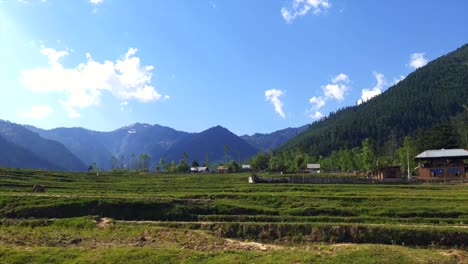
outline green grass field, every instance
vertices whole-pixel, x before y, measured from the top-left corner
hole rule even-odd
[[[468,185],[362,185],[247,184],[248,174],[175,175],[136,173],[107,173],[95,174],[6,169],[0,169],[0,262],[11,263],[233,263],[468,263]],[[47,189],[45,193],[32,193],[33,184],[44,184]]]

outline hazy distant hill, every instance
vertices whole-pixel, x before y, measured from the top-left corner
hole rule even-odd
[[[257,149],[262,149],[266,151],[272,149],[274,149],[282,145],[292,138],[296,136],[301,133],[307,129],[309,125],[306,125],[301,127],[295,128],[288,128],[280,130],[267,134],[256,133],[256,134],[250,136],[246,135],[241,136],[245,141]]]
[[[178,162],[183,156],[184,151],[190,158],[200,162],[205,161],[207,152],[211,163],[225,161],[224,144],[230,147],[228,160],[239,160],[239,149],[241,161],[248,159],[261,148],[268,149],[280,145],[304,128],[295,129],[291,128],[269,134],[256,134],[252,136],[244,136],[259,147],[254,147],[241,138],[220,126],[209,129],[199,133],[189,133],[176,130],[165,126],[136,123],[110,132],[98,132],[80,128],[60,128],[45,130],[29,126],[24,126],[45,138],[61,142],[87,165],[96,162],[100,168],[111,169],[111,157],[114,156],[128,164],[133,155],[138,156],[144,153],[150,155],[152,164],[157,163],[161,157],[167,162],[174,160]]]
[[[161,157],[162,153],[166,152],[172,145],[190,134],[185,132],[178,131],[168,127],[136,123],[110,132],[98,132],[89,130],[82,128],[59,128],[48,130],[44,130],[29,126],[28,128],[38,133],[43,137],[61,142],[88,165],[95,161],[100,168],[111,169],[111,157],[114,156],[119,159],[123,158],[127,163],[133,154],[137,156],[144,153],[150,155],[153,161],[157,161]]]
[[[28,168],[44,169],[53,170],[65,170],[58,166],[50,163],[44,160],[40,157],[25,149],[13,143],[8,141],[1,136],[0,137],[0,167]]]
[[[38,167],[41,163],[45,167],[49,168],[74,171],[82,171],[86,169],[86,167],[82,161],[71,153],[64,145],[56,141],[46,139],[20,125],[4,121],[0,121],[0,135],[3,139],[12,144],[6,144],[4,151],[10,153],[11,153],[10,159],[24,162],[21,167]],[[19,149],[13,146],[18,146],[27,151],[26,152],[18,150]],[[33,158],[30,154],[34,154]]]
[[[57,141],[63,144],[76,156],[85,163],[88,167],[91,163],[96,162],[101,166],[110,167],[111,158],[112,154],[107,148],[104,142],[105,134],[102,133],[81,128],[59,128],[48,130],[44,130],[29,126],[25,126],[29,129],[37,133],[44,138]]]
[[[173,160],[178,161],[183,158],[183,152],[188,153],[189,161],[196,160],[201,164],[205,162],[207,158],[211,164],[218,162],[223,162],[225,159],[225,153],[224,148],[225,144],[229,148],[228,153],[227,160],[243,161],[256,154],[257,150],[242,139],[225,128],[220,126],[216,126],[196,134],[194,134],[182,140],[176,144],[165,153],[166,160]]]
[[[410,74],[403,80],[380,95],[365,103],[358,106],[348,107],[331,114],[328,117],[314,123],[305,131],[281,147],[279,151],[298,148],[314,156],[327,155],[334,150],[359,146],[364,138],[372,138],[378,147],[382,147],[385,143],[393,137],[400,142],[405,135],[414,135],[418,130],[424,133],[424,129],[428,128],[439,122],[446,122],[449,118],[463,112],[463,104],[468,104],[468,44],[453,52],[439,58]]]

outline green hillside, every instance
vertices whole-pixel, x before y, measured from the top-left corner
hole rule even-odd
[[[377,147],[381,152],[387,142],[392,141],[400,145],[405,136],[417,136],[424,137],[424,130],[438,124],[450,124],[449,119],[456,116],[460,119],[464,109],[463,105],[468,103],[468,43],[460,48],[431,62],[425,66],[408,75],[405,79],[382,94],[363,104],[342,109],[330,114],[328,117],[314,123],[304,132],[291,140],[277,151],[299,150],[313,156],[328,156],[333,150],[348,149],[360,146],[362,141],[366,138],[372,139]],[[461,138],[456,145],[465,146],[466,142]]]

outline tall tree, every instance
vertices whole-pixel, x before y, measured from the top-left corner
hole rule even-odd
[[[406,175],[408,171],[408,167],[410,172],[411,173],[413,169],[417,166],[417,164],[414,158],[418,153],[418,150],[416,144],[412,138],[410,137],[405,137],[402,147],[398,149],[399,161],[401,168],[402,172]]]
[[[140,162],[139,170],[144,171],[149,171],[150,156],[148,154],[144,153],[145,154],[141,154],[139,158]]]
[[[224,144],[223,149],[224,150],[225,162],[227,165],[227,159],[230,147],[229,149],[229,146],[226,144]]]
[[[421,139],[423,148],[426,150],[433,149],[439,149],[446,148],[444,149],[459,148],[460,146],[459,138],[457,135],[456,129],[449,123],[437,123],[429,129],[424,132]]]
[[[369,171],[373,169],[375,165],[375,151],[372,143],[367,137],[362,143],[362,160],[364,169],[368,172]]]
[[[116,171],[119,170],[119,162],[116,156],[114,155],[112,155],[111,160],[111,167],[112,171]]]
[[[160,169],[164,172],[165,168],[166,164],[165,166],[165,161],[162,157],[161,159],[160,157],[159,164]]]

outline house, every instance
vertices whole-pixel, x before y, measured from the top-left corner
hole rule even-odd
[[[227,166],[218,166],[217,168],[217,172],[220,173],[228,173],[229,171],[229,167]]]
[[[311,173],[320,173],[320,164],[307,164],[306,171],[306,172]]]
[[[198,173],[209,173],[210,171],[210,169],[208,167],[204,166],[202,167],[197,167],[198,171]]]
[[[468,172],[468,151],[463,149],[441,149],[439,150],[427,150],[419,154],[415,158],[418,162],[419,178],[427,179],[448,178],[467,179],[466,173]]]
[[[384,167],[379,167],[373,170],[372,170],[371,174],[372,178],[377,179],[397,179],[401,178],[401,173],[400,166],[382,166]]]
[[[251,165],[245,164],[243,164],[241,168],[241,171],[246,172],[253,170],[251,169]]]
[[[193,173],[209,173],[210,171],[208,167],[191,167],[190,172]]]

